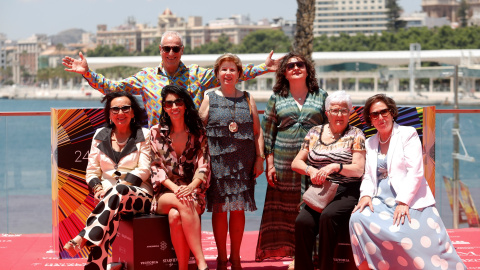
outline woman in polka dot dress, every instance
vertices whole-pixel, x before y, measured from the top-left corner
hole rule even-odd
[[[73,258],[86,245],[90,251],[85,269],[107,269],[108,250],[115,239],[119,223],[119,213],[141,213],[150,211],[153,191],[150,181],[150,130],[141,127],[143,120],[142,110],[132,95],[124,92],[113,92],[106,95],[102,101],[105,105],[104,112],[106,126],[97,130],[93,138],[92,145],[90,150],[86,172],[86,181],[93,191],[95,199],[98,203],[88,218],[85,227],[76,237],[65,244],[64,248]]]
[[[350,221],[350,230],[352,247],[355,261],[359,269],[429,269],[458,270],[466,268],[456,252],[435,206],[435,200],[424,176],[423,168],[422,147],[416,130],[412,127],[400,126],[394,122],[399,114],[394,100],[383,94],[378,94],[369,98],[366,102],[363,113],[365,121],[377,129],[378,133],[367,140],[366,145],[367,150],[365,172],[360,189],[361,193],[359,202],[354,209]]]

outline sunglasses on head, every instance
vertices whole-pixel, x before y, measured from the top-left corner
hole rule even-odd
[[[296,66],[300,69],[305,67],[305,63],[300,61],[298,62],[292,62],[287,64],[286,67],[288,70],[292,70]]]
[[[110,110],[112,113],[117,114],[121,111],[120,110],[124,113],[128,113],[130,111],[131,107],[131,105],[124,105],[126,106],[118,107],[111,107]]]
[[[179,98],[178,99],[171,101],[164,101],[163,104],[164,108],[172,108],[174,104],[178,107],[184,106],[184,102],[183,99]]]
[[[370,117],[373,119],[378,119],[380,114],[381,115],[383,116],[381,117],[385,117],[389,115],[390,111],[388,108],[387,109],[379,110],[381,111],[372,112],[370,113]]]
[[[162,46],[162,50],[167,53],[169,53],[172,49],[174,53],[176,53],[180,52],[181,48],[181,46]]]

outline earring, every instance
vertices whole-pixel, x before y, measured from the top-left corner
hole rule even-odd
[[[135,123],[135,118],[133,118],[133,123]]]
[[[110,118],[110,123],[112,126],[113,123],[111,119]]]

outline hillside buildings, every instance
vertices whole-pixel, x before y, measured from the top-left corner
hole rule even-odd
[[[163,13],[158,16],[158,22],[156,26],[150,26],[141,24],[137,24],[133,18],[129,18],[126,24],[108,30],[106,25],[97,25],[97,45],[123,45],[129,52],[142,51],[148,46],[155,43],[158,44],[162,34],[167,31],[176,31],[182,34],[185,46],[190,46],[192,49],[207,43],[217,41],[220,36],[226,35],[232,44],[239,44],[245,36],[254,31],[264,29],[282,29],[284,24],[290,26],[286,31],[292,32],[291,28],[292,22],[286,22],[277,18],[276,23],[271,24],[267,21],[261,21],[256,24],[250,21],[249,16],[239,15],[234,15],[229,18],[219,19],[211,21],[205,26],[202,23],[202,17],[196,16],[189,17],[187,21],[173,14],[171,10],[167,8]]]

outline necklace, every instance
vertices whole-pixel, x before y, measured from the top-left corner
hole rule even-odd
[[[338,134],[342,134],[340,133],[333,133],[331,130],[330,126],[328,124],[328,130],[327,130],[330,135],[332,139],[335,139],[335,135]]]
[[[319,144],[323,144],[321,145],[327,146],[335,144],[340,138],[342,138],[349,128],[349,126],[348,125],[342,133],[338,133],[340,134],[339,138],[335,139],[333,136],[334,141],[328,144],[324,143],[322,139],[322,136],[325,129],[325,126],[329,125],[327,124],[323,125],[322,126],[320,132],[319,140],[316,142]]]
[[[127,141],[128,143],[129,137],[128,137],[124,140],[126,141],[120,142],[117,138],[115,134],[114,135],[114,140],[116,141],[117,145],[122,146],[126,145]]]
[[[236,90],[235,88],[234,106],[233,111],[233,115],[231,111],[231,109],[226,102],[227,102],[226,99],[227,99],[224,94],[225,101],[224,99],[225,105],[225,106],[229,108],[229,110],[233,117],[233,120],[229,123],[228,127],[230,131],[230,132],[234,133],[238,131],[238,125],[235,121],[236,111]],[[223,95],[223,92],[222,93]]]
[[[392,131],[390,134],[390,135],[386,141],[382,141],[381,138],[380,133],[379,136],[379,140],[380,144],[386,144],[390,139],[393,133]]]

